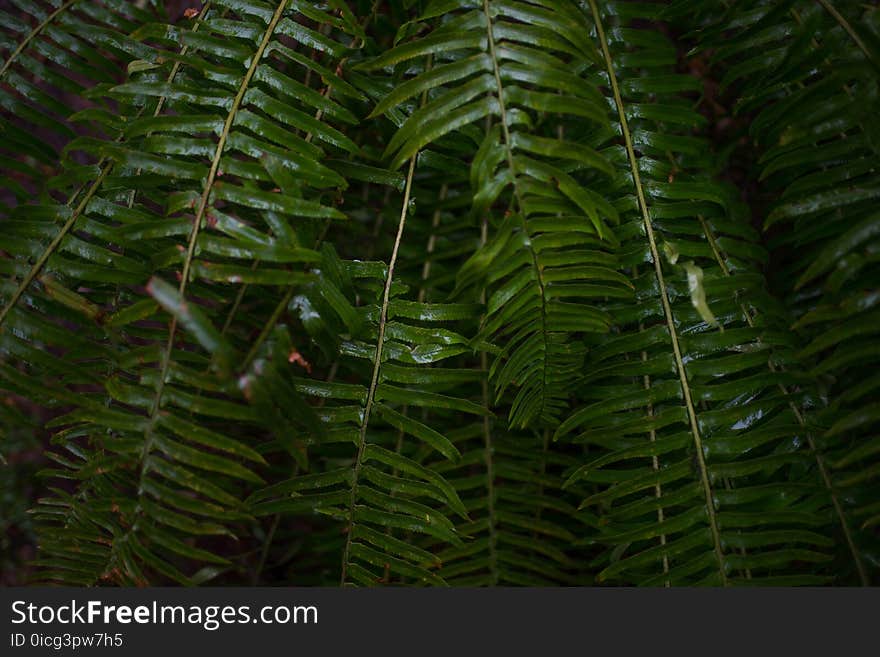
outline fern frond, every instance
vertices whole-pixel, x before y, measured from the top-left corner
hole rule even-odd
[[[114,471],[105,484],[90,481],[89,491],[120,495],[132,503],[115,518],[103,520],[93,542],[106,542],[105,532],[113,533],[112,547],[98,576],[125,582],[150,581],[150,573],[182,582],[194,581],[183,569],[186,561],[216,563],[211,575],[234,566],[228,559],[210,557],[211,551],[188,546],[176,533],[195,534],[186,497],[195,493],[211,508],[227,510],[230,526],[222,533],[234,537],[250,516],[243,510],[241,482],[262,483],[261,475],[237,460],[251,458],[259,469],[264,458],[240,440],[248,424],[266,426],[258,409],[266,406],[270,362],[243,360],[236,344],[240,335],[223,335],[204,312],[229,297],[223,286],[303,286],[309,279],[308,272],[294,269],[321,261],[317,252],[301,247],[288,220],[339,219],[345,215],[319,201],[324,189],[344,186],[344,179],[317,162],[325,151],[304,138],[306,132],[334,147],[358,150],[329,121],[356,121],[351,113],[326,94],[301,92],[303,110],[292,105],[279,81],[290,79],[279,68],[305,75],[317,65],[279,42],[282,34],[339,57],[347,48],[293,20],[286,0],[267,15],[255,6],[242,10],[237,3],[215,2],[218,12],[207,16],[199,28],[179,32],[188,49],[185,59],[170,51],[156,50],[151,58],[172,68],[173,76],[148,66],[132,81],[108,91],[114,96],[161,110],[130,121],[120,142],[79,139],[72,147],[112,161],[115,175],[105,183],[103,196],[91,200],[89,209],[123,223],[114,232],[131,260],[151,263],[152,270],[179,267],[177,290],[154,278],[146,289],[155,301],[138,294],[136,286],[147,280],[129,280],[114,322],[146,342],[136,361],[123,351],[107,386],[111,401],[110,417],[101,418],[120,435],[101,444],[113,453]],[[164,40],[179,33],[164,26],[145,25],[134,37]],[[249,384],[250,367],[239,382],[232,376],[243,361],[265,372],[262,386]],[[179,344],[177,327],[181,325],[208,356],[197,356]],[[152,322],[160,305],[173,316],[164,338]],[[137,202],[121,203],[113,196],[120,182],[136,191]],[[81,476],[102,459],[86,451],[83,464],[70,464]],[[196,131],[216,137],[196,148],[194,139],[180,134]],[[76,412],[62,419],[68,423],[95,421]],[[299,152],[272,146],[273,142],[299,143]],[[90,513],[93,498],[83,503],[83,514]],[[175,510],[159,505],[177,499]],[[323,14],[307,11],[310,21]],[[242,55],[238,65],[228,57]]]
[[[681,127],[700,123],[693,110],[676,99],[678,93],[694,87],[693,79],[668,73],[670,46],[654,33],[641,39],[627,25],[632,18],[653,18],[650,7],[622,5],[605,15],[590,1],[625,144],[621,192],[630,200],[620,228],[621,262],[632,268],[637,298],[636,305],[607,306],[620,331],[590,346],[583,398],[588,402],[562,424],[556,434],[608,449],[573,473],[568,481],[591,481],[597,488],[583,503],[597,506],[607,528],[598,540],[610,548],[600,578],[668,585],[773,581],[794,572],[796,562],[826,562],[828,540],[815,530],[828,521],[812,456],[803,449],[802,429],[781,387],[799,379],[774,367],[793,347],[773,325],[774,311],[765,294],[759,269],[764,254],[754,243],[755,236],[736,216],[736,204],[725,190],[696,173],[706,151],[699,139],[681,132]],[[769,500],[796,481],[801,492],[763,517],[750,510],[756,500]],[[629,110],[630,98],[651,93],[665,114]],[[821,575],[798,575],[802,583],[822,581]],[[628,44],[639,43],[638,51],[624,53],[624,34]],[[621,22],[605,30],[610,15]]]
[[[804,345],[798,356],[821,382],[822,403],[806,408],[808,421],[814,424],[812,442],[833,500],[842,539],[841,561],[851,563],[861,583],[868,583],[877,539],[871,528],[877,517],[872,503],[877,491],[875,478],[868,474],[876,467],[874,440],[878,419],[864,404],[878,384],[859,368],[875,361],[877,333],[873,296],[879,271],[871,251],[876,249],[878,176],[874,166],[879,152],[875,117],[878,107],[878,40],[880,13],[874,8],[818,1],[775,8],[769,3],[752,2],[748,12],[738,4],[723,21],[702,28],[708,35],[738,22],[717,59],[740,102],[740,111],[756,111],[750,134],[760,150],[760,185],[773,200],[763,220],[774,256],[775,286],[781,290],[794,316],[794,326]],[[747,48],[761,39],[768,54],[757,58]]]
[[[577,377],[581,355],[573,333],[608,330],[607,318],[590,303],[599,296],[628,296],[627,281],[614,272],[601,240],[611,235],[605,223],[616,220],[617,211],[578,180],[610,174],[608,163],[583,144],[572,144],[555,134],[540,137],[530,132],[548,112],[558,121],[586,119],[603,126],[602,100],[595,87],[571,72],[596,60],[595,49],[584,38],[586,25],[573,4],[463,4],[456,10],[423,15],[419,20],[434,27],[428,35],[397,46],[369,63],[370,70],[407,63],[422,53],[431,52],[443,62],[400,85],[379,104],[376,113],[398,105],[418,93],[428,93],[430,101],[411,115],[388,144],[387,153],[393,156],[392,167],[435,142],[439,148],[454,138],[471,143],[475,217],[482,217],[494,206],[505,209],[488,243],[460,270],[459,289],[490,289],[484,339],[505,344],[497,347],[492,373],[499,399],[511,385],[517,389],[509,414],[512,426],[553,426],[566,403],[566,390]],[[487,125],[482,132],[473,124],[481,120]]]
[[[397,408],[433,408],[442,413],[484,414],[484,408],[447,393],[451,387],[475,377],[467,372],[426,367],[467,351],[466,340],[441,325],[468,315],[470,308],[453,304],[422,304],[401,298],[405,288],[391,278],[392,266],[374,262],[343,265],[348,287],[353,285],[362,299],[376,299],[359,308],[349,307],[361,320],[347,328],[340,347],[340,377],[363,383],[305,382],[296,385],[303,394],[323,399],[319,414],[327,428],[326,442],[356,445],[354,457],[339,453],[333,461],[347,465],[319,470],[297,476],[259,492],[253,498],[255,513],[321,513],[343,523],[343,582],[370,585],[383,581],[383,568],[416,583],[443,583],[432,570],[435,559],[424,559],[424,551],[408,548],[393,533],[415,532],[443,542],[460,543],[452,522],[446,516],[447,510],[464,515],[465,510],[453,486],[411,456],[420,445],[448,459],[458,459],[458,451],[446,437]],[[396,431],[407,437],[403,451],[395,448]],[[406,207],[404,203],[401,224],[405,224]]]

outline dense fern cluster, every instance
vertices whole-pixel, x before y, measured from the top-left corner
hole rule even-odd
[[[21,429],[20,403],[43,408],[51,438],[44,495],[33,510],[39,546],[36,581],[71,584],[643,585],[870,584],[880,577],[878,311],[880,10],[854,0],[607,2],[596,0],[326,0],[210,0],[181,12],[157,0],[13,0],[0,8],[0,228],[0,316],[1,456]],[[729,174],[735,158],[755,164],[746,183]]]

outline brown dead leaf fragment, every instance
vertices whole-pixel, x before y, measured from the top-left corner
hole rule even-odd
[[[305,369],[307,373],[311,374],[312,369],[310,364],[298,351],[294,349],[290,353],[288,357],[288,363],[295,363]]]
[[[200,11],[199,9],[194,7],[189,7],[191,8],[187,8],[184,12],[184,17],[187,18],[192,18],[198,15]]]

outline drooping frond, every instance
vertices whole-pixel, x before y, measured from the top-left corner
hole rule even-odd
[[[447,437],[412,416],[411,410],[430,408],[441,415],[458,414],[481,416],[490,411],[455,394],[456,386],[476,380],[479,372],[429,367],[468,351],[466,338],[443,326],[467,317],[473,309],[465,304],[427,304],[405,299],[406,287],[392,277],[397,253],[393,253],[388,266],[378,262],[352,263],[341,267],[334,291],[316,292],[297,301],[304,315],[313,316],[312,330],[320,330],[319,322],[338,324],[341,339],[335,381],[305,381],[293,383],[302,394],[322,401],[318,412],[327,432],[322,444],[339,443],[341,448],[355,446],[353,455],[339,449],[335,458],[314,465],[311,473],[298,475],[255,493],[252,499],[255,514],[324,514],[343,524],[341,582],[372,586],[393,576],[414,584],[443,584],[443,579],[432,571],[440,565],[430,553],[398,538],[394,534],[415,533],[445,544],[461,544],[449,514],[466,515],[466,510],[452,485],[413,456],[426,449],[445,459],[457,460],[461,454]],[[336,313],[315,314],[313,302],[330,293],[337,297]],[[408,203],[403,203],[396,242],[403,239]],[[367,302],[357,308],[344,291]],[[409,182],[403,197],[408,198]]]
[[[754,113],[749,135],[760,150],[758,182],[773,201],[761,218],[774,256],[774,286],[781,290],[794,317],[793,327],[802,340],[799,357],[821,383],[821,402],[806,409],[808,420],[815,425],[812,439],[826,482],[831,487],[841,537],[841,561],[865,584],[876,570],[878,509],[877,494],[878,413],[869,400],[876,396],[880,380],[860,369],[876,362],[878,334],[876,292],[880,270],[877,266],[878,224],[876,201],[880,193],[880,176],[876,167],[880,146],[875,118],[880,107],[880,38],[880,12],[876,7],[823,1],[813,2],[769,3],[763,2],[735,3],[722,20],[702,26],[702,42],[707,45],[712,35],[726,30],[725,44],[713,54],[738,102],[739,113]]]
[[[794,346],[775,325],[776,313],[764,290],[759,267],[765,257],[729,192],[700,173],[707,146],[687,131],[702,120],[677,94],[694,88],[693,78],[673,73],[674,51],[664,38],[630,28],[631,19],[653,19],[654,6],[615,5],[616,10],[603,12],[590,2],[624,145],[607,144],[604,152],[620,166],[621,264],[629,270],[636,286],[636,303],[607,305],[616,330],[589,345],[585,378],[579,394],[585,403],[562,424],[556,435],[605,448],[572,474],[569,481],[591,481],[596,489],[583,503],[598,510],[604,530],[597,540],[609,548],[599,578],[652,585],[710,584],[824,581],[821,576],[800,572],[795,564],[824,562],[829,541],[820,531],[830,522],[827,503],[792,402],[798,399],[786,389],[799,378],[781,368]],[[655,103],[643,105],[637,99],[648,93]]]
[[[374,114],[395,107],[420,93],[428,93],[428,103],[412,112],[385,149],[395,167],[421,149],[470,149],[474,223],[491,217],[491,234],[487,242],[459,272],[459,289],[475,296],[487,289],[487,311],[482,337],[495,351],[492,374],[499,400],[510,387],[516,390],[509,415],[511,426],[553,426],[566,405],[567,389],[578,377],[582,355],[575,334],[608,330],[608,318],[592,304],[598,297],[629,297],[628,281],[613,270],[614,263],[603,242],[612,235],[606,224],[617,219],[617,211],[584,182],[612,174],[608,163],[587,145],[567,142],[564,133],[565,123],[588,122],[599,130],[606,126],[601,95],[583,77],[572,73],[596,61],[595,47],[585,40],[586,24],[574,5],[563,3],[534,4],[462,2],[452,10],[427,11],[418,21],[432,29],[427,34],[401,44],[368,63],[368,70],[412,64],[412,59],[431,52],[435,65],[404,81],[382,100]]]
[[[320,254],[299,241],[296,222],[304,223],[303,238],[315,232],[314,221],[344,218],[328,197],[346,181],[319,161],[328,149],[355,153],[358,147],[333,126],[357,121],[334,97],[359,94],[331,71],[293,49],[283,37],[337,60],[348,53],[345,45],[296,20],[317,21],[317,27],[342,25],[336,37],[354,40],[357,26],[334,22],[316,8],[299,15],[285,0],[268,10],[262,5],[219,1],[188,30],[148,24],[133,37],[186,44],[186,56],[157,47],[149,63],[127,83],[108,91],[148,110],[128,121],[121,141],[80,139],[71,146],[113,162],[113,176],[102,175],[77,227],[94,237],[112,240],[132,264],[124,273],[94,280],[93,298],[114,293],[116,311],[105,323],[142,343],[136,350],[106,350],[112,373],[108,380],[109,408],[99,417],[79,409],[55,422],[69,426],[67,448],[78,450],[76,461],[64,463],[89,484],[64,504],[80,541],[97,551],[90,577],[127,582],[150,581],[150,573],[180,581],[191,581],[183,566],[187,560],[215,565],[194,575],[198,581],[232,566],[229,560],[188,544],[176,534],[236,536],[223,522],[200,526],[192,514],[225,520],[235,527],[247,519],[242,482],[261,483],[262,456],[241,438],[275,418],[263,416],[246,383],[254,367],[270,367],[256,359],[259,347],[244,330],[221,332],[207,316],[216,307],[233,314],[227,291],[247,283],[253,304],[275,304],[266,291],[284,291],[310,281],[309,267],[320,261]],[[111,429],[91,451],[75,446],[74,437],[90,431],[89,427]],[[315,68],[326,80],[321,93],[304,84]],[[64,540],[52,556],[60,574],[68,547]],[[151,273],[165,271],[179,280],[174,288],[157,276],[144,288]],[[155,321],[170,311],[170,325]],[[125,500],[106,506],[101,499]],[[111,260],[119,268],[121,256]]]

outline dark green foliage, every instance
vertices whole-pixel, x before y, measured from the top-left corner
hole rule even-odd
[[[211,0],[177,18],[161,2],[21,1],[2,15],[2,236],[0,240],[0,380],[5,391],[50,416],[45,493],[32,510],[39,550],[34,581],[74,584],[641,585],[846,585],[878,581],[878,541],[877,270],[880,12],[861,3],[828,0],[646,3],[587,0],[468,0],[390,3]],[[27,432],[20,413],[3,414],[3,455]],[[757,162],[750,180],[737,186],[728,174],[734,155]],[[719,110],[741,130],[731,138],[716,129]]]

